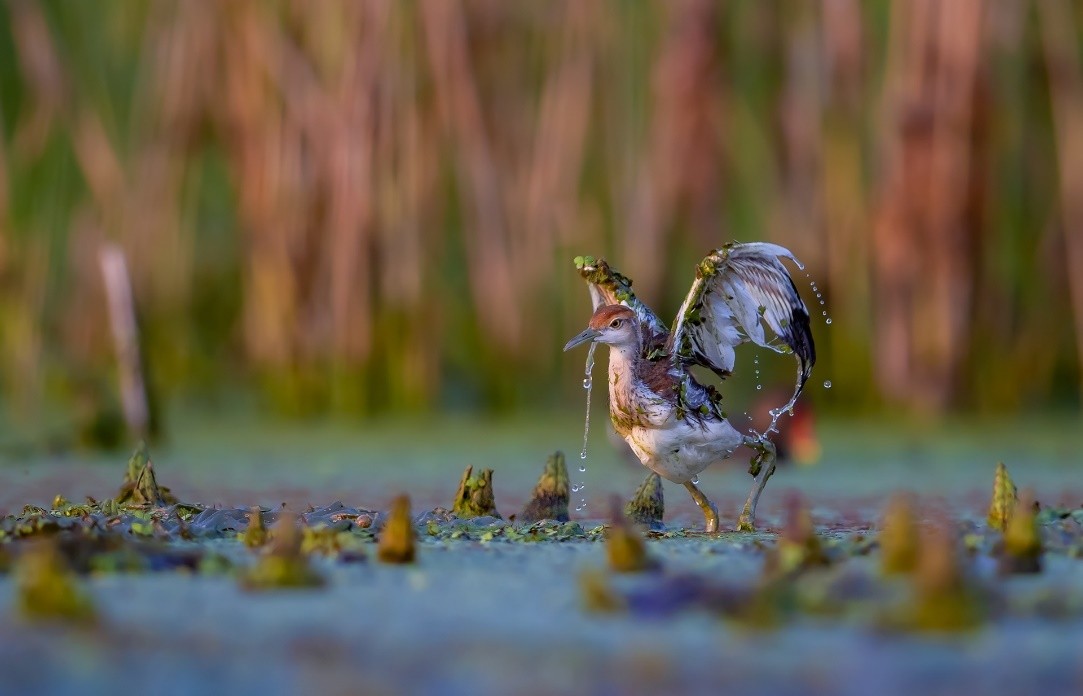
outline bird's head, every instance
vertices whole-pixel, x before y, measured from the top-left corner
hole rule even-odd
[[[588,341],[603,343],[619,347],[636,345],[639,340],[637,316],[632,309],[622,305],[606,305],[598,308],[594,313],[586,329],[570,340],[564,347],[565,351]]]

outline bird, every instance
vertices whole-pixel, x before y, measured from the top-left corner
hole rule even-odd
[[[816,429],[816,417],[811,405],[806,401],[797,401],[789,418],[776,421],[771,439],[775,446],[778,466],[793,464],[800,466],[813,466],[820,458],[821,448]],[[734,418],[730,421],[736,428],[746,430],[751,429],[762,432],[771,427],[772,411],[791,397],[791,392],[780,386],[764,389],[747,410],[746,419]],[[621,461],[631,466],[640,467],[641,463],[624,438],[618,434],[610,422],[607,432],[607,439],[620,456]],[[747,453],[739,449],[733,456],[743,456]]]
[[[738,520],[737,530],[754,531],[757,503],[776,465],[776,449],[769,436],[781,414],[791,411],[810,377],[816,358],[809,313],[782,258],[804,268],[787,248],[766,242],[732,242],[710,252],[695,268],[695,279],[670,329],[665,326],[655,313],[632,292],[632,281],[601,259],[580,255],[573,260],[580,275],[587,283],[594,311],[586,328],[566,343],[565,352],[585,343],[609,345],[609,406],[612,425],[644,466],[668,480],[684,486],[704,515],[706,532],[718,532],[718,509],[696,485],[698,474],[711,464],[724,460],[742,445],[754,451],[749,468],[755,482]],[[736,347],[747,342],[796,357],[797,375],[794,392],[788,403],[771,411],[772,423],[763,433],[742,433],[732,425],[723,406],[722,396],[713,385],[700,383],[690,370],[698,364],[724,380],[734,372]]]

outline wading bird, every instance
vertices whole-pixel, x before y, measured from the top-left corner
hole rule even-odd
[[[771,413],[774,419],[792,408],[808,379],[816,357],[808,311],[780,257],[799,263],[785,247],[766,243],[731,243],[712,252],[697,265],[695,280],[676,317],[672,330],[668,330],[653,312],[632,293],[631,280],[594,257],[576,257],[576,267],[588,284],[594,311],[587,328],[568,342],[564,350],[589,342],[609,344],[609,396],[611,421],[644,466],[670,481],[683,484],[704,514],[707,532],[718,531],[718,510],[695,485],[694,478],[710,464],[723,460],[742,444],[756,451],[749,466],[755,481],[738,523],[738,529],[753,530],[758,500],[775,467],[776,455],[769,428],[761,435],[740,434],[729,422],[717,390],[696,380],[689,370],[694,364],[706,367],[724,380],[733,372],[736,346],[748,341],[781,353],[792,353],[797,359],[797,382],[791,401]]]

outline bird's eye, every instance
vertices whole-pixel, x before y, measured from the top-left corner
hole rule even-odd
[[[616,319],[611,322],[610,327],[614,329],[618,329],[622,326],[623,322],[624,321],[620,319]]]

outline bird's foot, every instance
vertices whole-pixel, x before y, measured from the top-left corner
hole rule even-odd
[[[705,532],[711,534],[719,532],[719,519],[717,509],[715,505],[711,503],[708,503],[709,507],[704,510],[705,520]]]
[[[719,532],[719,520],[717,508],[693,483],[689,481],[684,484],[694,500],[703,513],[705,518],[705,531],[712,534]]]

